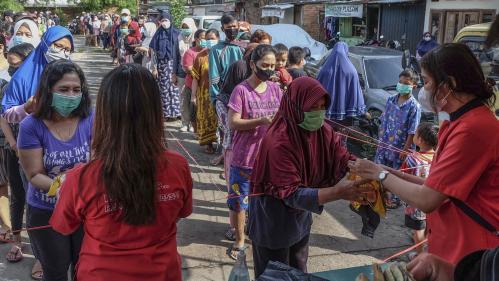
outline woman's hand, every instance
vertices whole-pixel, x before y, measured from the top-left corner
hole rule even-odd
[[[366,180],[358,181],[353,181],[348,179],[348,176],[345,176],[334,186],[322,189],[319,190],[319,204],[322,205],[329,202],[342,199],[349,201],[355,201],[362,202],[365,200],[366,196],[365,192],[358,188],[357,186],[366,183]]]
[[[358,159],[355,161],[350,161],[348,166],[349,166],[351,172],[359,176],[363,179],[370,180],[377,180],[379,179],[379,175],[384,169],[379,165],[378,165],[371,161],[364,159]]]
[[[35,96],[31,96],[28,100],[24,105],[24,111],[25,109],[26,113],[30,114],[35,110],[36,102],[36,101],[34,97]]]
[[[152,72],[153,77],[156,79],[158,78],[158,73],[157,69],[153,69]]]
[[[418,281],[452,281],[454,273],[454,266],[451,264],[436,256],[426,253],[422,253],[407,265],[408,270],[414,277]]]
[[[260,120],[260,124],[263,125],[270,125],[272,123],[273,119],[273,117],[271,116],[264,116],[266,117],[262,117],[258,120]]]

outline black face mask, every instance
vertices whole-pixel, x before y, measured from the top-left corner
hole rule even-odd
[[[234,40],[237,36],[239,31],[237,28],[233,28],[231,29],[225,29],[224,32],[228,40],[230,41]]]
[[[11,77],[13,77],[14,73],[16,72],[18,68],[17,68],[10,66],[9,65],[8,72]]]
[[[276,73],[272,70],[268,69],[262,69],[255,65],[256,69],[256,70],[255,74],[259,80],[263,81],[267,81]]]

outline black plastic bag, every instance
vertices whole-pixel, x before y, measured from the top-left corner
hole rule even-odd
[[[308,274],[282,263],[273,261],[269,261],[265,270],[264,273],[257,278],[256,281],[328,281],[325,279]]]

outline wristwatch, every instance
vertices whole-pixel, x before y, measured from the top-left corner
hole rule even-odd
[[[387,177],[389,173],[388,171],[384,170],[380,172],[378,176],[379,181],[382,183],[383,183],[383,182]]]

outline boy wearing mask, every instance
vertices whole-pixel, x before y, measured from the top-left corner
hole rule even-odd
[[[396,87],[398,94],[388,98],[385,111],[380,119],[381,123],[379,131],[379,142],[382,146],[378,147],[375,158],[375,162],[398,170],[404,161],[410,149],[415,151],[415,147],[413,140],[421,118],[421,108],[417,100],[413,97],[412,92],[417,86],[418,79],[415,73],[410,70],[404,70],[399,75],[399,81]],[[388,208],[396,208],[400,206],[400,200],[395,196],[387,193],[386,204]]]

